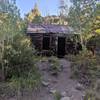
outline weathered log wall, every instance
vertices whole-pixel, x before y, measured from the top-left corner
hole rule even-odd
[[[56,34],[48,33],[50,34],[37,33],[33,33],[35,34],[29,34],[33,44],[37,50],[42,51],[43,49],[43,37],[50,37],[50,51],[52,51],[55,55],[57,50],[56,51],[57,48],[56,44],[57,40],[56,38],[57,38]]]
[[[71,36],[62,36],[64,35],[59,36],[58,34],[50,33],[33,33],[35,34],[31,33],[33,34],[29,34],[32,40],[33,45],[34,43],[35,49],[37,49],[40,53],[45,52],[49,53],[47,52],[51,53],[50,52],[54,54],[55,55],[57,55],[58,49],[57,51],[58,47],[58,37],[65,37],[66,38],[65,41],[65,54],[67,54],[73,51],[74,53],[74,49],[73,45],[75,46],[75,44],[72,44],[69,46],[70,43],[72,43],[67,40],[70,39]],[[45,37],[49,37],[50,39],[49,50],[44,50],[43,47],[43,38]]]
[[[40,52],[42,49],[42,45],[43,35],[38,33],[39,34],[35,33],[31,35],[30,35],[32,42],[35,47],[36,50],[37,48]]]

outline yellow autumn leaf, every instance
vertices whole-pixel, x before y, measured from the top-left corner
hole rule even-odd
[[[97,29],[95,32],[99,34],[100,34],[100,29]]]

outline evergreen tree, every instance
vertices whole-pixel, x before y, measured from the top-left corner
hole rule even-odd
[[[32,19],[32,23],[38,24],[36,23],[42,23],[42,19],[43,20],[41,16],[35,16],[33,20]]]
[[[26,20],[29,22],[36,23],[40,23],[42,19],[40,12],[38,8],[37,4],[35,4],[34,9],[31,10],[26,16]]]

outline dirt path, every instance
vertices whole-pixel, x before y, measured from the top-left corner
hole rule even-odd
[[[47,62],[40,62],[38,63],[39,69],[42,75],[42,79],[46,82],[48,83],[45,83],[45,86],[42,86],[40,90],[36,92],[32,93],[32,94],[31,98],[27,96],[24,96],[23,100],[55,100],[54,97],[53,93],[51,92],[55,92],[55,91],[60,93],[66,97],[70,98],[68,99],[63,99],[66,100],[82,100],[82,95],[83,97],[84,92],[85,91],[81,90],[76,89],[76,88],[78,84],[79,83],[75,80],[73,80],[70,78],[71,76],[70,62],[65,60],[66,59],[59,59],[60,64],[63,66],[63,71],[60,72],[58,76],[59,77],[55,77],[50,74],[47,70],[49,65],[48,64]],[[14,99],[9,99],[12,100],[16,100]],[[63,100],[62,98],[61,100]]]
[[[78,82],[74,80],[71,79],[70,77],[71,77],[70,62],[65,60],[66,59],[61,59],[59,60],[61,65],[63,65],[63,71],[59,73],[58,77],[51,76],[50,73],[49,74],[46,70],[47,65],[46,63],[38,64],[40,65],[40,69],[42,74],[43,79],[48,82],[49,82],[49,85],[47,87],[43,87],[41,92],[39,94],[37,98],[37,100],[54,100],[53,97],[52,93],[51,95],[50,92],[51,91],[56,91],[62,94],[64,94],[66,91],[66,94],[65,95],[71,98],[69,99],[72,100],[83,100],[80,98],[82,98],[84,91],[80,91],[76,89],[76,88],[78,84]]]

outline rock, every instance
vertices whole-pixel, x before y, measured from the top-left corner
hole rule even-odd
[[[66,96],[66,92],[65,91],[61,93],[61,96],[64,97]]]
[[[54,65],[54,64],[51,63],[49,67],[49,71],[50,71],[54,70],[52,69]]]
[[[54,89],[50,89],[49,93],[50,91],[50,93],[55,94],[57,91]]]
[[[76,87],[76,89],[80,91],[84,89],[83,85],[79,83],[78,83]]]
[[[60,71],[63,71],[64,69],[64,67],[61,63],[60,67]]]
[[[58,81],[56,79],[51,81],[53,82],[51,83],[56,84]]]
[[[66,90],[66,94],[68,97],[72,97],[73,96],[71,91],[73,90],[68,91],[70,90]]]
[[[42,80],[42,85],[46,87],[49,85],[49,82],[43,81]]]
[[[54,71],[53,72],[52,70],[51,75],[57,77],[58,76],[58,72]]]
[[[70,97],[62,97],[61,100],[71,100]]]
[[[53,79],[48,79],[49,82],[53,81],[51,80]]]
[[[82,95],[82,100],[84,100],[85,94]]]

